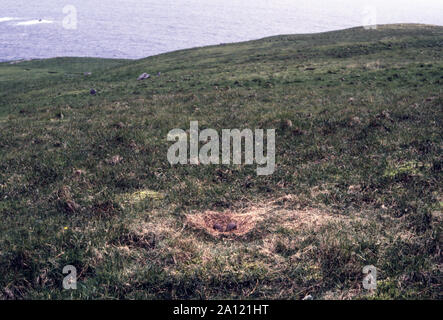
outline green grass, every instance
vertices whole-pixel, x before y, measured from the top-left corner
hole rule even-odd
[[[419,25],[387,25],[371,31],[358,28],[319,34],[277,36],[256,41],[178,51],[135,61],[77,58],[61,58],[0,65],[0,299],[177,299],[243,298],[248,299],[299,299],[310,293],[316,299],[441,299],[442,160],[443,94],[443,28]],[[201,128],[276,128],[276,170],[271,176],[256,176],[255,165],[171,166],[167,160],[167,132],[174,128],[188,129],[190,120],[198,120]],[[203,217],[207,210],[237,214],[246,212],[257,219],[246,236],[214,237],[189,223],[189,217]],[[379,287],[373,293],[362,289],[363,266],[372,264],[378,268]],[[77,291],[62,290],[63,266],[75,265],[79,276]],[[143,71],[153,75],[146,81],[135,80]],[[89,94],[91,87],[99,92],[94,96]],[[122,161],[109,161],[118,154]]]

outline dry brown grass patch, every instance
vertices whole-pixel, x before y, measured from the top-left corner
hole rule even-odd
[[[323,226],[335,221],[343,221],[344,217],[335,217],[332,213],[319,209],[311,208],[299,210],[285,209],[275,209],[273,214],[275,215],[275,223],[280,227],[290,230],[312,230],[317,231]]]
[[[288,195],[279,199],[263,204],[251,207],[235,212],[231,210],[227,210],[223,212],[207,211],[200,213],[193,213],[186,215],[186,224],[194,229],[202,231],[214,237],[245,236],[255,229],[259,221],[264,221],[272,224],[266,229],[271,232],[275,229],[271,226],[281,227],[291,230],[317,230],[321,227],[331,222],[338,221],[342,221],[344,217],[339,217],[327,211],[313,208],[299,209],[298,198]],[[237,227],[232,231],[227,227],[232,223]]]

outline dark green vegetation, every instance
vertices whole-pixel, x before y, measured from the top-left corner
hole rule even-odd
[[[260,298],[299,299],[310,293],[316,298],[442,298],[441,272],[442,182],[443,27],[394,25],[368,31],[360,28],[322,34],[279,36],[251,42],[179,51],[136,61],[63,58],[0,65],[0,298],[93,298],[205,298]],[[254,166],[170,166],[167,160],[167,132],[174,128],[189,129],[189,120],[198,120],[201,128],[277,128],[277,166],[274,175],[257,177]],[[201,218],[206,210],[249,214],[251,231],[243,236],[215,237],[188,223],[187,216]],[[62,291],[62,267],[73,264],[79,272],[78,291]],[[373,293],[362,289],[363,266],[372,264],[378,268],[378,288]],[[135,81],[143,71],[152,74],[149,80]],[[99,92],[90,96],[91,87]]]

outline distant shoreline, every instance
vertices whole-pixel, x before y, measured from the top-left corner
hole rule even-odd
[[[184,48],[162,52],[137,58],[104,57],[102,56],[84,56],[72,55],[57,56],[38,58],[30,58],[8,59],[0,58],[0,63],[10,63],[14,64],[31,61],[61,58],[93,58],[100,59],[123,60],[131,60],[135,61],[151,57],[175,52],[185,50],[189,50],[201,48],[219,46],[235,44],[244,43],[252,41],[257,41],[269,38],[288,36],[316,35],[337,32],[355,29],[364,28],[364,26],[355,26],[353,27],[345,28],[333,30],[318,32],[306,33],[284,34],[279,34],[253,39],[238,41],[214,44],[210,44],[199,46]],[[391,24],[383,24],[377,25],[377,28],[392,27],[396,26],[399,27],[438,27],[443,28],[443,25],[426,24],[414,23],[395,23]]]

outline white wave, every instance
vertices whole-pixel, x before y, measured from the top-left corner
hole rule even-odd
[[[38,19],[40,20],[35,19],[35,20],[24,21],[22,22],[16,23],[16,26],[24,26],[40,24],[50,24],[54,22],[55,21],[48,20]]]
[[[16,20],[18,20],[18,18],[10,17],[1,17],[0,19],[0,23],[3,22],[11,21]]]

